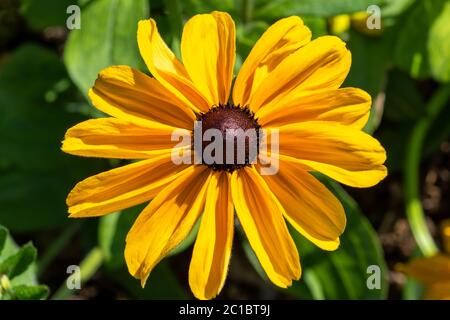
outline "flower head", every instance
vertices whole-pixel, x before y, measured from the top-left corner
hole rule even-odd
[[[273,24],[260,38],[243,64],[233,84],[233,73],[235,58],[235,24],[227,13],[215,12],[193,16],[185,25],[181,41],[182,64],[162,40],[153,19],[139,22],[138,33],[139,49],[152,77],[126,66],[114,66],[101,71],[89,95],[93,105],[112,117],[85,121],[68,130],[62,149],[74,155],[141,160],[91,177],[77,184],[67,198],[71,217],[99,216],[152,200],[137,218],[126,239],[125,259],[130,273],[145,283],[155,265],[185,238],[200,217],[201,221],[193,251],[189,272],[189,284],[195,296],[202,299],[212,298],[220,292],[226,277],[233,240],[235,213],[256,255],[270,280],[279,287],[287,287],[301,275],[298,251],[288,231],[286,221],[305,237],[324,250],[336,250],[346,223],[345,213],[339,200],[309,172],[319,171],[340,182],[355,187],[372,187],[386,176],[385,151],[375,139],[361,131],[368,118],[372,98],[366,92],[355,88],[340,88],[350,68],[352,56],[338,37],[326,36],[311,41],[311,33],[299,17],[288,17]],[[174,161],[174,153],[193,155],[196,161]],[[278,162],[276,169],[267,174],[262,173],[273,158]],[[189,137],[188,141],[173,140],[175,131]],[[197,134],[203,138],[198,145],[194,140]],[[210,152],[212,142],[221,145]]]

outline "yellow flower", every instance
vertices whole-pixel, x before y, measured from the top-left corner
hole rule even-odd
[[[368,118],[372,98],[367,93],[357,88],[339,88],[349,72],[352,56],[338,37],[326,36],[311,41],[311,33],[299,17],[289,17],[276,22],[260,38],[245,61],[232,87],[235,52],[235,29],[233,19],[226,13],[215,12],[193,16],[185,25],[181,41],[182,64],[172,53],[159,34],[154,19],[140,21],[138,27],[138,43],[141,54],[153,78],[126,66],[113,66],[102,71],[89,93],[93,105],[112,117],[85,121],[68,130],[62,147],[64,151],[74,155],[143,160],[93,176],[77,184],[67,198],[71,218],[99,216],[152,200],[136,220],[126,239],[125,259],[130,273],[144,285],[154,266],[187,236],[198,219],[202,216],[189,270],[189,282],[194,295],[201,299],[213,298],[220,292],[226,277],[232,246],[235,212],[252,247],[268,277],[276,286],[287,287],[302,274],[298,252],[288,230],[285,219],[303,235],[323,250],[336,250],[346,223],[344,209],[332,193],[308,172],[319,171],[340,182],[355,187],[372,187],[386,176],[385,151],[376,140],[361,130]],[[260,175],[261,163],[231,164],[175,164],[170,157],[175,145],[170,136],[177,128],[190,134],[197,119],[206,127],[221,130],[228,127],[279,129],[279,172],[275,175]],[[190,144],[179,148],[192,149]]]
[[[424,299],[435,300],[450,300],[450,219],[442,221],[442,229],[443,241],[445,252],[443,253],[439,253],[433,256],[414,259],[406,264],[398,264],[396,267],[397,270],[404,273],[409,276],[416,279],[425,285],[426,291],[425,289]]]
[[[350,15],[346,14],[342,14],[340,15],[334,16],[329,18],[330,32],[332,34],[338,35],[342,34],[350,29],[351,23]]]
[[[369,36],[375,36],[373,37],[380,36],[383,32],[383,24],[381,20],[380,24],[381,22],[381,28],[377,29],[378,28],[369,29],[367,22],[370,16],[367,12],[361,11],[362,12],[357,12],[351,15],[351,23],[353,27],[353,28],[362,33]]]
[[[380,20],[381,25],[381,29],[374,28],[369,30],[367,23],[370,16],[367,12],[363,11],[359,11],[352,14],[342,14],[330,17],[328,20],[330,33],[336,35],[341,35],[350,30],[351,25],[356,30],[366,35],[371,36],[380,36],[383,31],[383,26]]]

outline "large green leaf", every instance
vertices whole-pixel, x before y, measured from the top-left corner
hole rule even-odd
[[[20,47],[4,60],[0,68],[0,147],[2,151],[0,157],[0,189],[0,223],[6,226],[13,232],[55,227],[67,221],[65,198],[73,185],[78,181],[106,167],[104,161],[89,160],[67,155],[60,150],[61,141],[66,130],[73,125],[86,119],[75,113],[70,113],[65,110],[64,106],[75,98],[76,89],[69,86],[63,93],[56,90],[58,84],[68,81],[64,66],[58,56],[51,51],[35,45],[28,44]]]
[[[430,29],[436,19],[442,11],[445,4],[449,0],[424,0],[422,1],[416,1],[409,10],[405,12],[404,21],[399,21],[398,39],[397,39],[394,53],[395,63],[404,70],[408,72],[415,78],[424,78],[430,76],[430,63],[427,44],[430,45]],[[443,31],[439,31],[433,30],[433,35],[436,39],[446,42],[446,38],[441,38],[447,33],[448,23],[443,15],[444,22],[438,22],[438,26],[447,23]],[[434,50],[440,50],[447,44],[432,44],[433,51],[433,55],[437,54]],[[440,58],[435,58],[434,66],[441,64]]]
[[[142,64],[137,45],[136,33],[138,21],[148,17],[149,9],[147,0],[99,0],[89,4],[81,11],[81,29],[72,31],[66,44],[64,56],[64,60],[71,77],[83,93],[87,94],[89,88],[93,85],[98,73],[103,69],[112,65],[128,65],[137,68],[141,68]]]
[[[292,294],[302,298],[305,290],[301,286],[307,286],[316,298],[335,299],[383,299],[387,297],[388,287],[388,272],[381,247],[376,233],[360,210],[357,204],[338,183],[322,177],[320,178],[339,199],[345,208],[347,219],[347,224],[345,232],[341,237],[341,245],[335,252],[328,252],[320,250],[295,232],[292,233],[301,254],[303,268],[308,279],[294,283],[290,290]],[[380,289],[368,289],[367,282],[371,274],[368,270],[369,265],[380,267],[381,275]]]
[[[383,109],[383,105],[377,104],[377,98],[379,94],[384,88],[387,69],[389,67],[392,36],[391,32],[385,32],[382,37],[376,38],[369,38],[357,32],[351,31],[349,40],[347,45],[352,54],[352,65],[348,76],[343,86],[358,87],[368,92],[372,97],[372,104],[371,115],[364,131],[371,133],[377,128],[381,120],[381,116]]]
[[[256,7],[254,15],[256,19],[270,19],[282,17],[289,15],[308,15],[313,16],[328,17],[341,14],[362,11],[366,11],[370,5],[382,5],[386,3],[386,0],[304,0],[300,1],[284,0],[273,1],[273,0],[256,1]]]
[[[447,1],[442,11],[432,25],[431,28],[427,45],[429,54],[431,72],[435,79],[439,81],[446,82],[450,82],[450,5],[450,1]]]

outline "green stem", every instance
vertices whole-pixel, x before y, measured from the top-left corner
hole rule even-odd
[[[55,258],[62,250],[68,243],[72,237],[76,234],[80,227],[81,223],[76,222],[68,225],[61,233],[52,243],[45,252],[40,261],[38,265],[38,275],[40,276],[52,262]]]
[[[102,266],[104,259],[101,249],[98,247],[94,247],[87,255],[80,264],[80,283],[83,284],[89,280],[98,270]],[[66,279],[66,280],[55,293],[52,298],[52,300],[61,300],[65,299],[69,297],[73,294],[73,290],[68,288],[67,284],[70,279],[75,273]]]
[[[428,130],[450,97],[450,85],[442,86],[434,95],[427,106],[427,116],[418,121],[414,127],[410,138],[407,144],[406,150],[404,172],[404,185],[406,214],[414,237],[422,254],[428,256],[435,254],[438,250],[427,226],[425,216],[420,199],[420,184],[419,173],[422,150]]]
[[[183,28],[183,18],[182,9],[179,0],[166,0],[164,3],[169,19],[172,36],[172,43],[171,47],[176,56],[180,59],[181,58],[180,49],[180,45],[181,35]]]
[[[246,24],[252,20],[253,10],[253,4],[254,6],[253,0],[242,0],[241,3],[241,18],[243,23]]]

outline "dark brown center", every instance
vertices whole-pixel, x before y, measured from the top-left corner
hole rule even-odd
[[[202,163],[209,166],[214,170],[231,172],[254,162],[258,154],[260,134],[259,130],[260,126],[253,114],[248,108],[236,106],[232,104],[227,104],[214,107],[209,111],[198,116],[197,120],[201,122],[202,142],[201,146],[202,150]],[[216,141],[216,139],[221,139],[221,141]]]

